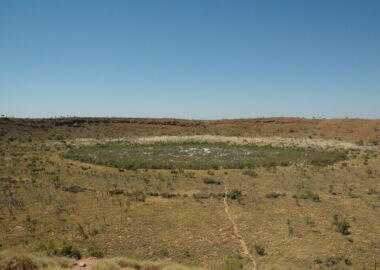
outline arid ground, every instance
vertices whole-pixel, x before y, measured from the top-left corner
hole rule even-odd
[[[127,257],[142,261],[161,261],[153,266],[148,263],[137,265],[100,261],[103,265],[91,269],[170,269],[189,269],[174,263],[207,269],[375,269],[380,265],[380,120],[273,118],[205,121],[169,119],[87,118],[32,119],[1,118],[0,123],[0,249],[0,269],[14,269],[4,267],[11,250],[21,250],[34,256],[65,256],[76,260],[80,257]],[[75,267],[69,262],[58,264],[55,269]],[[47,264],[40,263],[35,269],[54,269]]]

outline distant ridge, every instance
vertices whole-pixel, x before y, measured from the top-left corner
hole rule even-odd
[[[195,120],[164,118],[150,118],[84,117],[38,118],[12,118],[2,117],[0,121],[0,136],[4,140],[17,138],[23,140],[55,140],[82,137],[95,137],[99,138],[107,137],[162,135],[195,135],[206,134],[232,136],[271,136],[294,137],[307,137],[342,140],[351,142],[376,143],[380,138],[380,119],[313,119],[289,117],[258,118],[244,119],[200,120]]]

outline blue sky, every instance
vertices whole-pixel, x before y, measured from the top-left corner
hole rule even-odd
[[[0,0],[0,114],[19,117],[88,116],[167,117],[198,119],[238,118],[279,116],[380,118],[380,1],[313,0],[211,1],[204,0],[136,1],[91,0],[41,1],[37,0],[13,1]]]

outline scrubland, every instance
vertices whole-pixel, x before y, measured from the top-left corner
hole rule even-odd
[[[89,257],[100,258],[89,269],[220,269],[252,269],[252,257],[257,269],[373,269],[380,263],[380,149],[375,143],[367,141],[363,143],[306,138],[267,138],[264,144],[255,136],[231,137],[201,135],[180,138],[145,134],[114,138],[96,138],[81,134],[65,139],[38,139],[21,132],[18,137],[13,129],[8,135],[8,126],[1,142],[0,171],[0,245],[0,269],[47,269],[72,268],[78,259]],[[241,248],[243,239],[250,256]],[[25,262],[25,266],[16,266],[19,261]]]

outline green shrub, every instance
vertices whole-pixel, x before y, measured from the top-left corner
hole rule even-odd
[[[242,194],[242,192],[241,191],[237,189],[235,189],[231,190],[228,194],[228,198],[233,199],[231,200],[235,200],[241,198]]]
[[[107,192],[112,196],[116,195],[120,195],[124,193],[124,190],[115,188],[116,189],[110,190]]]
[[[104,257],[104,253],[103,252],[99,246],[90,246],[88,249],[88,254],[92,257],[102,258]]]
[[[281,163],[280,161],[280,166],[281,166],[285,167],[290,166],[291,162],[290,164],[290,161],[282,161]]]
[[[225,259],[222,266],[222,270],[236,270],[243,269],[243,265],[244,266],[241,261],[236,258],[229,257]]]
[[[326,263],[325,263],[327,267],[333,267],[335,265],[339,264],[342,259],[341,257],[330,257],[326,259]]]
[[[217,199],[225,197],[225,194],[223,193],[194,193],[193,196],[195,199],[204,199],[215,198],[219,198]]]
[[[81,236],[83,239],[83,240],[87,240],[88,239],[88,235],[85,231],[84,227],[79,223],[77,223],[77,228],[78,232]]]
[[[251,169],[246,169],[242,171],[242,174],[245,175],[253,177],[256,177],[254,178],[258,177],[258,176],[257,172]]]
[[[344,261],[345,264],[351,266],[352,264],[352,262],[349,258],[345,258]]]
[[[310,163],[315,166],[325,166],[332,165],[336,162],[346,160],[347,158],[347,154],[343,152],[334,152],[329,156],[322,157],[322,156],[312,159]]]
[[[263,246],[259,245],[255,245],[254,247],[256,251],[257,255],[261,256],[265,256],[266,254],[265,248]]]
[[[134,192],[128,194],[129,198],[130,196],[132,200],[144,202],[146,198],[146,196],[144,192],[142,191],[137,190],[133,191]]]
[[[201,193],[194,193],[193,196],[195,199],[207,199],[211,197],[209,194]]]
[[[356,194],[351,191],[347,194],[352,198],[361,198],[361,196]]]
[[[169,257],[169,253],[168,249],[164,248],[162,248],[159,252],[160,257]]]
[[[222,183],[219,181],[215,180],[211,178],[204,178],[203,181],[205,184],[212,184],[219,185]]]
[[[185,175],[185,177],[190,178],[195,178],[196,176],[194,172],[186,172]]]
[[[378,139],[371,139],[370,138],[369,143],[375,146],[379,145],[380,140]]]
[[[325,265],[328,267],[333,267],[341,263],[342,262],[349,266],[353,265],[352,264],[352,261],[348,258],[344,256],[338,256],[334,257],[328,257],[325,262]]]
[[[63,246],[59,253],[59,255],[72,258],[81,259],[82,257],[81,253],[80,253],[79,249],[70,244],[67,244]]]
[[[25,226],[30,233],[35,233],[37,228],[37,219],[33,219],[29,216],[31,215],[27,215],[25,221]]]
[[[266,198],[277,198],[281,196],[284,197],[286,196],[286,193],[282,193],[272,192],[265,195]]]
[[[177,197],[179,195],[175,194],[166,192],[162,192],[164,193],[161,193],[161,197],[164,198],[168,198],[168,199]]]
[[[207,173],[209,175],[213,176],[215,173],[212,171],[208,170]]]
[[[375,170],[374,169],[369,167],[370,168],[367,168],[366,172],[369,176],[373,176],[375,174]]]
[[[360,140],[356,142],[356,145],[361,146],[365,145],[364,144],[363,140]]]
[[[351,227],[349,223],[342,217],[341,216],[336,214],[336,215],[333,216],[334,222],[333,220],[333,225],[337,226],[336,227],[336,230],[341,233],[341,234],[346,235],[350,234],[349,229]]]
[[[310,200],[314,202],[319,202],[321,201],[319,195],[308,190],[308,191],[303,192],[305,193],[300,194],[299,198],[306,200]]]
[[[366,193],[369,195],[374,195],[380,193],[380,191],[379,193],[376,189],[372,188],[369,188],[368,192]]]
[[[65,187],[61,190],[68,192],[74,193],[85,192],[86,190],[86,188],[83,188],[79,186],[75,185],[73,186]]]
[[[313,227],[315,226],[315,223],[310,217],[306,216],[305,219],[305,224],[310,226]]]
[[[215,164],[211,164],[211,168],[215,170],[218,170],[220,166],[218,165],[220,164],[213,163]]]

